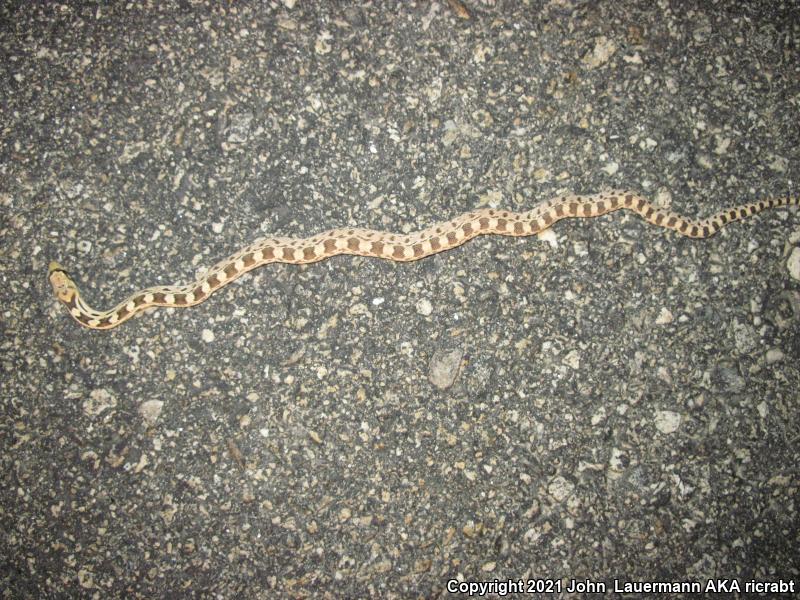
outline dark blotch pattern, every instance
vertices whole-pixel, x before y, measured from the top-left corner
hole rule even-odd
[[[695,221],[662,211],[650,205],[646,200],[631,193],[620,195],[601,194],[591,197],[572,196],[548,201],[527,213],[533,221],[528,232],[523,222],[513,220],[515,213],[491,209],[470,213],[448,223],[452,231],[445,232],[446,226],[436,226],[434,236],[411,246],[412,255],[407,257],[404,245],[390,245],[402,241],[407,245],[408,236],[351,229],[336,233],[336,238],[323,239],[326,234],[320,234],[312,238],[291,240],[284,248],[279,240],[262,240],[242,250],[239,259],[244,268],[238,269],[234,260],[223,266],[223,272],[210,276],[203,283],[195,283],[191,292],[176,293],[170,297],[169,306],[188,306],[201,302],[217,289],[259,263],[279,261],[292,262],[313,262],[327,255],[339,254],[337,239],[346,239],[346,247],[350,252],[361,254],[359,236],[365,236],[369,243],[368,253],[384,257],[389,250],[392,258],[401,261],[413,260],[455,246],[490,229],[490,219],[496,219],[495,232],[510,235],[523,235],[544,230],[563,217],[590,217],[603,214],[624,207],[633,210],[649,222],[675,230],[684,235],[697,238],[712,236],[728,223],[742,219],[773,207],[800,204],[800,196],[767,199],[727,209],[708,218]],[[77,294],[63,301],[68,308],[80,312],[74,318],[83,325],[97,329],[109,329],[124,321],[148,304],[144,295],[151,295],[151,305],[167,305],[167,291],[144,291],[135,294],[113,313],[101,317],[82,303]],[[259,245],[274,243],[260,249],[261,260],[256,260],[255,252],[259,251]],[[472,222],[460,222],[475,218],[479,214],[484,215]],[[459,230],[464,234],[460,241],[457,236]],[[204,292],[203,285],[209,286],[209,292]],[[317,248],[321,243],[323,250],[318,253]]]

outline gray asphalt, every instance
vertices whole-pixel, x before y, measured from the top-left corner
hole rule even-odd
[[[151,311],[108,333],[80,328],[53,297],[45,274],[55,259],[72,273],[90,304],[105,308],[143,286],[184,282],[257,237],[269,234],[304,236],[332,227],[361,226],[406,232],[484,205],[524,210],[554,195],[628,187],[677,212],[700,217],[728,206],[800,190],[800,5],[796,2],[509,1],[437,2],[179,2],[5,2],[0,5],[0,265],[2,308],[0,579],[5,598],[80,597],[112,598],[437,597],[467,594],[469,583],[530,584],[529,597],[618,597],[615,586],[726,580],[796,586],[800,576],[798,513],[800,286],[791,257],[800,254],[800,213],[797,209],[766,212],[704,241],[691,241],[625,214],[560,222],[544,238],[486,238],[409,265],[343,256],[310,266],[270,265],[230,285],[194,309]],[[572,579],[587,583],[588,595],[567,592]]]

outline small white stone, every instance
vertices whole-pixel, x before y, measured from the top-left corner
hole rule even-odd
[[[332,35],[327,31],[324,30],[319,33],[315,42],[315,52],[318,54],[323,55],[327,54],[331,52],[331,46],[328,42],[328,40],[332,39]]]
[[[661,325],[671,323],[674,319],[673,315],[667,308],[662,308],[658,316],[655,321],[656,324]]]
[[[473,52],[473,58],[474,62],[479,63],[483,63],[487,60],[487,56],[491,56],[493,50],[488,46],[484,44],[478,44],[475,48]]]
[[[157,400],[149,400],[141,404],[138,410],[140,415],[147,425],[151,427],[155,425],[163,409],[163,401]]]
[[[430,301],[425,298],[419,299],[416,304],[416,309],[418,313],[424,316],[428,316],[432,314],[433,310],[433,307]]]
[[[94,575],[92,571],[87,568],[82,568],[78,570],[78,580],[79,584],[82,588],[89,589],[95,588],[96,584],[95,585]]]
[[[800,281],[800,247],[795,247],[792,251],[787,261],[787,268],[791,277],[796,280]]]
[[[203,329],[202,332],[201,336],[203,341],[207,343],[210,343],[214,341],[215,337],[213,331],[212,331],[208,329]]]
[[[767,416],[769,411],[768,406],[766,402],[763,401],[756,406],[758,407],[756,407],[760,417],[764,420]]]
[[[768,165],[770,169],[780,173],[785,173],[788,167],[788,160],[784,157],[776,155],[771,155],[772,162]]]
[[[609,175],[613,175],[616,174],[619,168],[619,164],[614,161],[609,161],[604,167],[600,168]]]
[[[580,353],[576,350],[571,350],[563,357],[562,362],[564,364],[577,371],[580,367]]]
[[[589,252],[588,245],[585,241],[580,240],[573,242],[573,251],[576,256],[583,257],[588,256]]]
[[[83,410],[86,415],[94,417],[106,410],[115,408],[117,404],[117,399],[107,389],[99,388],[91,391],[88,398],[83,403]]]
[[[602,422],[606,417],[606,412],[604,408],[600,408],[600,410],[593,414],[591,418],[591,425],[596,426]]]
[[[717,137],[716,142],[717,144],[714,150],[715,154],[721,155],[726,154],[731,142],[730,138]]]
[[[550,496],[558,502],[562,502],[572,495],[574,491],[574,484],[561,476],[556,476],[548,485],[547,490]]]
[[[585,66],[590,69],[594,69],[606,63],[617,50],[617,44],[612,40],[610,40],[603,35],[595,39],[595,44],[593,50],[585,55],[582,60]]]
[[[549,228],[536,235],[540,240],[548,243],[551,248],[558,248],[558,239],[556,234],[553,229]]]
[[[681,421],[681,417],[678,413],[671,411],[657,411],[654,419],[656,428],[662,433],[667,434],[674,433],[679,428]]]
[[[461,361],[463,357],[463,350],[457,348],[448,350],[444,349],[437,350],[432,357],[429,364],[429,372],[428,377],[432,384],[439,389],[447,389],[453,385],[461,367]]]
[[[780,349],[774,348],[770,348],[766,353],[766,360],[767,364],[774,364],[778,362],[782,361],[785,355]]]

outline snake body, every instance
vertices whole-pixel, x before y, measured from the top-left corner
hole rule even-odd
[[[137,291],[109,310],[95,310],[84,301],[74,281],[58,263],[52,262],[49,267],[49,279],[57,299],[67,306],[70,315],[80,324],[91,329],[112,329],[139,313],[151,307],[187,307],[201,303],[216,291],[249,271],[270,263],[307,264],[343,254],[367,256],[401,262],[418,260],[456,247],[479,235],[528,236],[542,232],[563,218],[593,218],[622,208],[632,211],[651,224],[672,230],[691,238],[708,238],[730,223],[743,219],[767,209],[800,204],[800,196],[788,196],[762,200],[726,209],[704,219],[694,220],[673,212],[658,208],[634,192],[622,190],[589,195],[565,195],[548,200],[525,212],[516,212],[487,208],[479,209],[410,234],[396,234],[379,230],[346,228],[331,230],[306,238],[275,237],[261,238],[217,264],[196,280],[184,285],[151,287]]]

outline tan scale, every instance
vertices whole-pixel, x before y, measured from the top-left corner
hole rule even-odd
[[[91,329],[111,329],[147,309],[155,307],[186,307],[201,303],[217,290],[251,270],[275,262],[297,264],[312,263],[342,254],[368,256],[400,262],[418,260],[456,247],[479,235],[529,236],[544,231],[563,218],[592,218],[621,209],[631,210],[651,224],[675,231],[690,238],[706,238],[712,236],[729,223],[743,219],[767,209],[800,204],[800,196],[790,196],[763,200],[726,209],[704,219],[695,220],[670,211],[659,209],[634,192],[622,190],[585,196],[575,195],[560,196],[544,202],[524,213],[492,209],[479,209],[410,234],[401,234],[365,229],[335,229],[307,238],[262,238],[217,264],[195,281],[184,285],[152,287],[134,293],[110,310],[94,310],[83,300],[75,283],[57,262],[49,263],[49,279],[57,299],[66,305],[71,316],[80,324]]]

